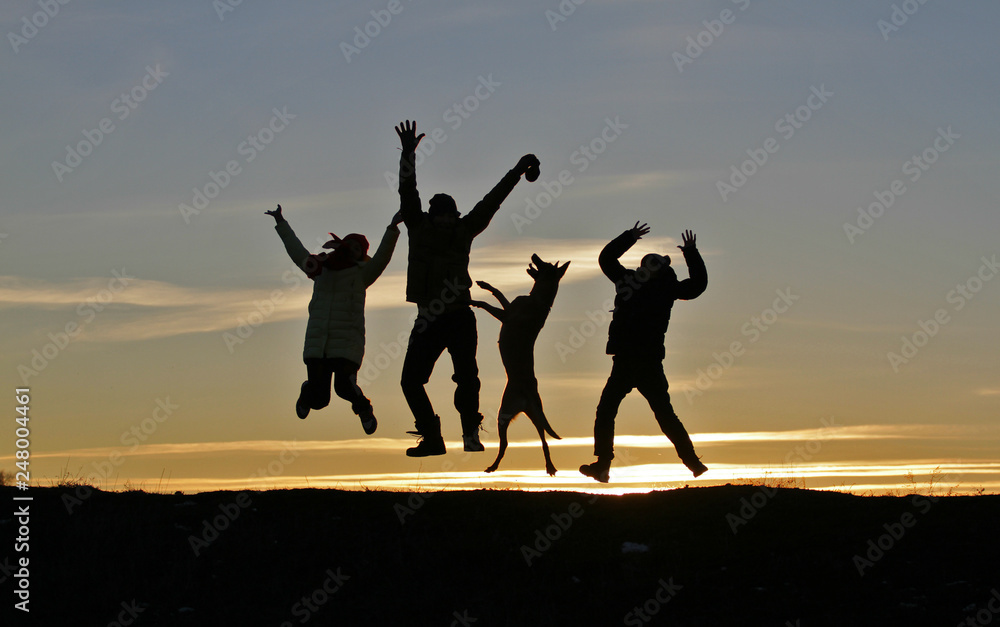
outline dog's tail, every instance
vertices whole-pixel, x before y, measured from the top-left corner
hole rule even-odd
[[[536,428],[542,430],[554,439],[562,439],[551,427],[539,402],[530,406],[523,410]]]
[[[543,430],[554,439],[563,439],[559,435],[555,433],[551,426],[543,414],[542,417],[543,425]]]

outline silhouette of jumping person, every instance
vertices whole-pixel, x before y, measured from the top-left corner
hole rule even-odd
[[[681,249],[688,267],[689,278],[679,282],[668,257],[655,254],[645,254],[637,270],[626,270],[618,259],[649,231],[648,225],[636,222],[634,227],[626,231],[606,245],[599,256],[599,265],[606,276],[616,284],[616,293],[606,352],[613,356],[613,366],[597,407],[594,431],[596,463],[580,466],[580,472],[601,482],[608,482],[610,465],[613,459],[614,423],[620,404],[627,394],[636,389],[646,398],[663,433],[670,439],[683,463],[697,477],[707,470],[697,456],[689,436],[672,408],[662,364],[665,354],[664,341],[674,301],[695,299],[707,288],[707,271],[696,245],[695,236],[690,230],[683,232]]]
[[[478,437],[483,417],[479,410],[480,383],[476,355],[478,340],[475,315],[470,307],[470,288],[472,283],[468,270],[470,250],[473,239],[486,229],[501,204],[524,174],[531,180],[537,179],[539,163],[534,155],[525,155],[467,215],[461,217],[453,197],[438,193],[429,200],[427,213],[423,211],[416,184],[415,150],[424,134],[416,135],[416,122],[405,121],[395,128],[401,143],[399,183],[400,212],[407,229],[409,248],[405,300],[417,304],[418,314],[411,332],[401,375],[401,388],[415,420],[415,430],[410,433],[420,438],[417,446],[407,449],[406,454],[412,458],[446,453],[441,431],[440,418],[435,412],[425,389],[435,363],[446,348],[451,356],[456,386],[454,404],[461,418],[465,451],[477,452],[485,450]]]
[[[294,233],[278,205],[276,210],[264,212],[275,219],[275,227],[292,261],[314,281],[312,297],[310,301],[303,356],[308,378],[302,385],[295,409],[299,418],[306,418],[311,408],[317,410],[328,406],[331,396],[331,379],[335,394],[351,403],[352,411],[359,416],[365,433],[370,435],[377,429],[377,423],[370,400],[366,398],[357,383],[357,374],[363,358],[365,345],[365,324],[364,313],[366,288],[375,282],[390,261],[399,233],[400,213],[396,214],[388,227],[374,256],[367,257],[369,243],[363,235],[353,233],[341,239],[332,233],[324,248],[333,249],[330,253],[310,254]]]

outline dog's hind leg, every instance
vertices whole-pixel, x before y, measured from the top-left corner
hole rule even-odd
[[[546,471],[550,476],[554,476],[557,470],[552,462],[548,445],[545,436],[546,430],[556,438],[561,439],[551,428],[544,414],[540,401],[528,408],[525,413],[530,418],[536,429],[539,435],[545,460]]]
[[[498,430],[500,440],[498,454],[492,465],[485,469],[485,473],[491,473],[497,470],[500,462],[504,456],[508,443],[508,438],[507,434],[509,425],[513,418],[517,414],[505,413],[501,407],[501,412],[498,416]]]

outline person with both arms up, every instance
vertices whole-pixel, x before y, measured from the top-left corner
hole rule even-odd
[[[359,416],[365,433],[370,435],[377,429],[377,422],[370,400],[365,397],[357,382],[357,374],[363,359],[365,344],[365,291],[383,272],[390,260],[399,234],[398,224],[403,220],[398,212],[387,227],[374,256],[368,257],[369,242],[362,234],[353,233],[341,238],[331,233],[332,239],[323,246],[332,251],[311,255],[293,231],[278,205],[275,210],[264,212],[275,219],[275,228],[290,258],[314,283],[310,302],[303,357],[307,370],[307,379],[303,384],[295,407],[297,416],[304,420],[310,411],[327,407],[331,398],[331,383],[337,395],[351,403],[352,411]]]
[[[439,193],[430,198],[427,212],[422,210],[416,183],[415,150],[424,134],[416,135],[416,122],[404,121],[395,129],[401,143],[399,182],[400,212],[407,231],[409,247],[406,286],[406,301],[417,304],[418,314],[411,332],[401,375],[401,388],[414,418],[415,430],[410,433],[420,438],[417,446],[407,449],[406,454],[411,457],[441,455],[446,452],[441,430],[441,422],[425,390],[435,363],[447,348],[454,368],[453,380],[456,385],[454,404],[460,416],[465,451],[478,452],[485,450],[478,437],[483,417],[479,410],[480,382],[476,357],[478,339],[475,316],[470,307],[472,282],[468,270],[471,245],[474,238],[486,229],[502,203],[524,174],[529,181],[537,180],[540,162],[534,155],[526,154],[468,214],[461,216],[453,197]]]
[[[633,389],[637,389],[647,400],[662,431],[672,442],[681,460],[696,478],[707,470],[696,454],[689,436],[672,407],[662,364],[665,354],[664,341],[674,300],[691,300],[701,295],[707,287],[707,270],[696,245],[695,235],[689,230],[683,233],[680,247],[688,267],[689,278],[679,282],[668,257],[653,253],[644,255],[637,270],[626,269],[618,259],[650,231],[647,224],[634,226],[607,244],[599,255],[599,265],[606,276],[616,284],[616,294],[606,353],[613,356],[613,366],[597,407],[594,431],[596,462],[580,467],[581,473],[603,483],[609,482],[609,469],[614,456],[613,451],[615,419],[621,402]]]

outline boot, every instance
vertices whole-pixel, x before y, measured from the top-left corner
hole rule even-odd
[[[584,475],[592,478],[601,483],[609,483],[609,472],[611,460],[607,458],[600,458],[595,462],[588,465],[582,465],[579,470]]]
[[[308,415],[310,411],[310,408],[305,400],[305,391],[308,384],[308,380],[302,384],[299,398],[297,400],[295,408],[296,410],[296,415],[301,419],[305,419]]]
[[[365,398],[365,401],[352,408],[359,417],[363,428],[366,434],[369,435],[373,434],[377,428],[377,421],[374,415],[372,406],[369,400]]]
[[[485,450],[484,446],[480,441],[479,432],[482,428],[482,424],[483,418],[482,414],[476,414],[474,415],[462,416],[464,452],[481,452]]]
[[[411,447],[406,450],[407,457],[424,457],[429,456],[444,455],[446,451],[442,436],[439,435],[435,437],[422,436],[416,447]]]
[[[436,414],[429,422],[421,427],[417,427],[417,430],[409,433],[421,438],[416,447],[412,447],[406,450],[406,455],[410,457],[422,457],[438,455],[444,455],[446,451],[440,429],[440,418]]]

